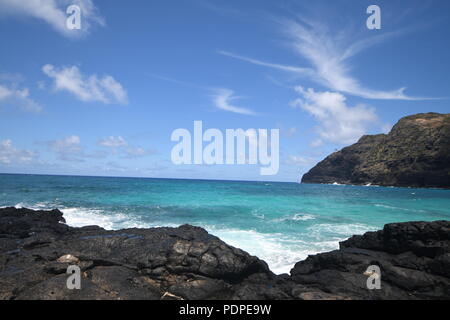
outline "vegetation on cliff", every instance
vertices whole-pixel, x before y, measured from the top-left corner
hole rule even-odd
[[[363,185],[368,184],[387,186],[412,187],[427,187],[450,188],[450,114],[427,113],[404,117],[393,127],[389,134],[369,135],[364,136],[356,143],[330,155],[314,167],[302,177],[302,183],[331,183]]]

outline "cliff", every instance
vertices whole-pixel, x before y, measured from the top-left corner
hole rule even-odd
[[[185,225],[175,228],[130,229],[109,231],[96,226],[77,228],[67,226],[60,211],[35,211],[27,209],[3,208],[0,212],[0,300],[43,299],[178,299],[336,299],[450,299],[450,221],[398,223],[386,225],[382,231],[367,233],[342,242],[339,250],[311,256],[295,265],[290,275],[274,275],[265,262],[239,249],[230,246],[201,228]],[[376,264],[381,270],[381,289],[368,290],[367,285],[367,267]],[[81,289],[68,289],[66,285],[69,276],[66,272],[69,265],[77,265],[81,271]]]
[[[302,183],[333,183],[362,185],[367,184],[386,186],[411,187],[427,187],[450,188],[450,114],[427,113],[414,115],[403,118],[394,126],[389,134],[371,135],[363,136],[358,142],[352,145],[332,154],[319,163],[302,177]]]

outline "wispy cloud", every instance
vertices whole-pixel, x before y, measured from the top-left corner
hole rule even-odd
[[[75,95],[79,100],[87,102],[92,101],[96,101],[108,104],[112,103],[123,104],[128,104],[128,98],[127,93],[123,86],[110,75],[99,77],[95,74],[87,76],[83,75],[77,66],[57,68],[50,64],[46,64],[42,69],[45,74],[54,80],[54,89],[57,91],[67,91]]]
[[[0,0],[0,15],[29,17],[43,21],[50,25],[54,30],[67,37],[76,37],[83,34],[87,34],[94,24],[103,26],[105,24],[104,20],[99,14],[97,9],[91,0],[74,0],[70,1],[66,0],[28,0],[24,1],[10,0]],[[68,16],[66,12],[67,7],[72,4],[80,6],[82,18],[81,30],[71,30],[66,27],[66,21]]]
[[[307,167],[311,166],[317,162],[317,159],[312,157],[304,156],[289,155],[285,161],[286,164],[290,165],[294,165],[298,166]]]
[[[218,109],[234,113],[246,115],[258,115],[257,113],[249,109],[232,105],[230,101],[239,99],[240,97],[234,95],[234,91],[226,88],[220,88],[208,86],[199,85],[194,83],[182,81],[171,78],[158,75],[154,74],[149,74],[150,76],[155,78],[173,83],[187,87],[201,90],[207,92],[209,92],[213,99],[213,105]]]
[[[213,97],[213,101],[216,108],[230,112],[247,115],[256,115],[258,114],[249,109],[236,106],[231,104],[231,101],[234,100],[239,99],[239,97],[235,96],[233,91],[228,89],[221,88],[216,90],[216,94]]]
[[[426,98],[408,96],[404,93],[405,88],[388,91],[383,91],[366,88],[350,73],[351,67],[349,63],[351,58],[366,49],[403,33],[403,31],[388,32],[358,40],[349,32],[338,32],[321,23],[308,21],[300,18],[296,20],[281,20],[280,24],[296,53],[309,62],[310,67],[299,67],[267,62],[224,51],[218,51],[221,54],[253,64],[272,68],[297,74],[303,77],[307,77],[331,90],[349,94],[369,99],[400,100],[421,100]]]
[[[314,141],[314,145],[319,146],[324,141],[342,144],[350,144],[356,142],[362,135],[366,134],[369,128],[379,123],[379,120],[374,109],[363,105],[351,106],[347,106],[346,97],[340,93],[336,92],[317,92],[312,89],[305,89],[299,86],[295,89],[302,97],[290,103],[294,107],[298,107],[312,115],[318,121],[319,125],[317,131],[321,139]]]
[[[102,146],[112,148],[117,148],[121,147],[128,146],[128,144],[123,137],[119,136],[115,137],[113,136],[109,136],[109,137],[102,139],[99,141],[99,145]]]
[[[217,53],[227,56],[240,60],[251,63],[257,65],[268,67],[285,71],[297,73],[302,75],[314,77],[316,74],[314,70],[309,68],[304,68],[292,66],[278,64],[266,62],[259,60],[246,57],[226,51],[221,50]]]
[[[129,147],[124,149],[125,154],[125,158],[136,158],[148,156],[156,154],[156,151],[151,149],[142,148],[142,147],[129,146]]]
[[[8,139],[0,141],[0,164],[7,165],[15,165],[20,164],[29,163],[33,161],[38,157],[37,153],[29,150],[19,149],[15,148],[11,139]]]
[[[152,73],[147,73],[145,74],[153,78],[169,82],[186,87],[202,90],[211,90],[211,88],[206,86],[199,85],[194,83],[185,81],[181,81],[176,79],[160,75]]]
[[[135,158],[147,156],[156,154],[156,150],[144,148],[143,147],[135,146],[129,143],[121,136],[110,136],[100,140],[98,144],[103,147],[109,148],[113,154],[122,153],[125,158]]]
[[[29,88],[20,88],[18,89],[13,87],[0,84],[0,107],[4,105],[10,105],[14,107],[19,107],[25,111],[32,112],[38,112],[42,111],[42,107],[39,104],[29,97]]]
[[[75,135],[70,136],[66,137],[59,140],[51,141],[50,144],[51,149],[55,152],[60,160],[67,161],[84,161],[80,158],[84,155],[84,150],[81,145],[81,141],[79,136]]]
[[[56,140],[44,142],[56,155],[59,160],[71,162],[83,162],[89,159],[106,159],[119,156],[120,158],[133,159],[156,154],[155,150],[133,145],[128,142],[121,136],[111,136],[98,140],[97,145],[103,148],[95,149],[90,148],[81,142],[81,138],[77,135],[72,135]]]

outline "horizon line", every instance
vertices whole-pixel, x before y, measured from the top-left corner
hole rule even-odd
[[[301,184],[301,182],[289,181],[281,181],[259,180],[244,180],[222,179],[195,178],[181,178],[159,177],[154,177],[132,176],[112,176],[104,175],[106,176],[98,175],[94,175],[72,174],[59,174],[37,173],[14,173],[0,172],[0,175],[24,175],[47,176],[72,177],[100,178],[117,178],[140,179],[150,179],[173,180],[183,180],[206,181],[214,181],[237,182],[251,182],[286,183],[290,183]]]

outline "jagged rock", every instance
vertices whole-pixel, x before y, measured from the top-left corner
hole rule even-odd
[[[289,275],[273,275],[265,262],[239,249],[230,246],[201,228],[186,225],[176,228],[129,229],[110,231],[95,226],[76,228],[65,225],[60,210],[36,211],[25,209],[5,208],[0,210],[0,299],[178,299],[334,299],[450,299],[450,221],[402,223],[386,225],[382,231],[366,233],[362,236],[355,236],[341,243],[340,250],[312,256],[296,264]],[[378,265],[381,269],[382,290],[367,290],[366,283],[368,276],[367,267],[371,265]],[[80,267],[81,290],[67,288],[67,269],[71,264]]]
[[[310,256],[304,261],[298,262],[291,272],[292,278],[295,282],[313,286],[325,292],[364,299],[448,299],[450,295],[450,221],[436,221],[434,222],[414,222],[387,224],[382,231],[369,232],[361,236],[354,236],[347,240],[340,243],[340,249],[331,252]],[[381,290],[367,290],[367,279],[369,275],[366,271],[369,265],[375,265],[380,267]]]
[[[369,184],[385,186],[450,188],[450,114],[427,113],[425,114],[418,114],[402,118],[392,129],[390,133],[370,136],[364,136],[356,143],[332,154],[319,163],[302,177],[302,183],[326,183],[353,184],[358,185]]]
[[[209,234],[202,228],[185,225],[175,228],[131,229],[108,231],[98,227],[73,228],[63,224],[62,214],[59,210],[47,211],[35,211],[26,209],[6,208],[0,210],[1,231],[0,240],[0,299],[137,299],[159,299],[167,292],[185,299],[222,299],[229,298],[234,294],[233,286],[244,281],[251,275],[261,273],[270,278],[276,277],[264,262],[239,249],[229,246],[219,239]],[[69,290],[66,286],[66,268],[72,264],[78,265],[83,272],[82,283],[82,290]]]

